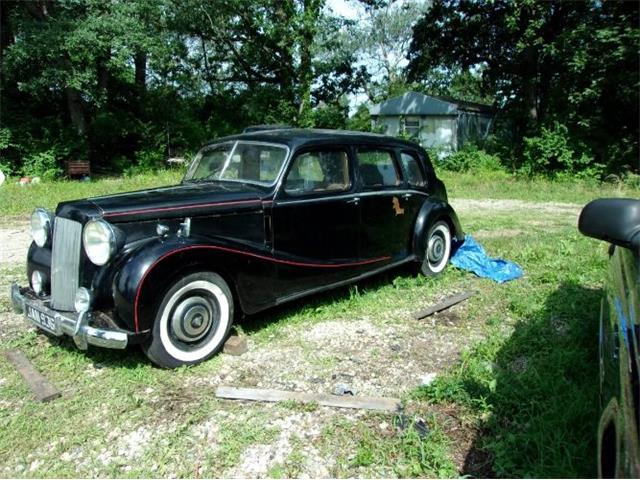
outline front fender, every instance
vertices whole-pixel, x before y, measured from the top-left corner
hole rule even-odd
[[[194,237],[172,237],[164,239],[154,239],[131,251],[113,278],[112,288],[116,314],[123,323],[136,332],[144,332],[152,327],[156,310],[167,288],[178,278],[194,271],[202,270],[216,272],[226,280],[243,312],[251,312],[270,302],[271,292],[266,289],[255,289],[255,282],[274,277],[273,267],[272,263],[259,260],[264,257],[265,252],[252,245],[241,245],[217,238],[215,242]]]
[[[419,261],[423,261],[426,250],[427,242],[426,234],[429,228],[436,222],[440,220],[448,221],[452,234],[457,242],[463,241],[464,237],[464,233],[462,229],[456,213],[448,203],[439,199],[428,199],[422,206],[418,214],[415,225],[413,241],[413,253]]]

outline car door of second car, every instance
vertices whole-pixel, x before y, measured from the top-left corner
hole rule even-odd
[[[274,253],[278,261],[277,295],[284,300],[293,295],[339,282],[357,276],[363,262],[359,254],[359,235],[360,215],[358,197],[354,195],[355,184],[351,159],[348,147],[313,147],[296,153],[286,173],[273,207],[273,223]]]
[[[410,203],[410,192],[405,189],[398,164],[395,159],[394,150],[377,147],[361,147],[357,149],[358,168],[361,190],[361,214],[360,247],[362,256],[369,257],[388,256],[393,261],[400,261],[408,257],[410,250],[411,231],[415,212]]]

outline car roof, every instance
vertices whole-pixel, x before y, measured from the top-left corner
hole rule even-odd
[[[249,132],[225,137],[206,143],[204,146],[227,141],[243,140],[286,144],[291,149],[312,145],[329,145],[337,143],[352,145],[365,145],[409,148],[416,151],[422,149],[415,143],[390,136],[372,133],[343,130],[315,129],[283,128],[279,129]]]

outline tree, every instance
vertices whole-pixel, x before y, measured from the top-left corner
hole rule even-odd
[[[516,152],[521,151],[522,139],[535,137],[558,122],[566,126],[572,148],[580,155],[585,154],[595,163],[607,164],[611,170],[620,170],[625,163],[632,163],[637,169],[638,147],[639,90],[638,85],[640,33],[638,12],[640,8],[636,2],[539,2],[532,0],[497,0],[491,3],[462,0],[437,0],[416,25],[410,52],[409,79],[419,81],[434,71],[449,72],[482,71],[483,89],[494,98],[508,124],[505,131],[512,132]]]
[[[373,100],[380,100],[396,93],[410,89],[415,86],[407,86],[406,65],[406,58],[412,38],[413,26],[428,7],[429,2],[412,0],[403,1],[391,0],[361,0],[359,4],[363,10],[363,16],[357,25],[351,25],[350,33],[353,42],[357,47],[357,57],[362,68],[366,70],[368,75],[371,79],[366,88],[368,97]]]

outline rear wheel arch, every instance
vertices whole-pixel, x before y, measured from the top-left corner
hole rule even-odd
[[[434,203],[427,201],[422,207],[417,217],[414,229],[412,250],[418,262],[424,261],[427,244],[427,234],[430,228],[439,221],[445,221],[449,227],[451,233],[452,239],[459,242],[465,237],[461,228],[455,211],[446,203],[442,202]]]

